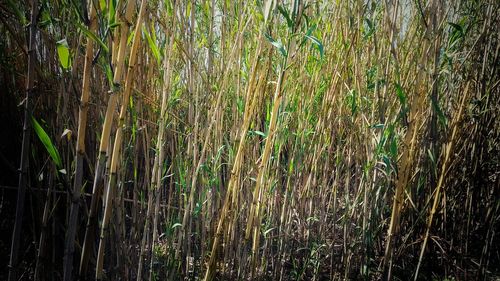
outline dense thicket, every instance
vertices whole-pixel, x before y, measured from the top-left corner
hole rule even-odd
[[[2,279],[17,280],[231,280],[411,280],[494,280],[500,271],[500,181],[499,50],[500,2],[493,0],[336,1],[294,0],[233,1],[221,0],[35,0],[25,1],[1,0],[0,5],[0,126],[1,244]]]

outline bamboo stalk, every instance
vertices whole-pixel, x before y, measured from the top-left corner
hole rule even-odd
[[[87,38],[87,44],[85,53],[81,100],[80,99],[80,104],[77,139],[75,162],[75,174],[72,194],[70,215],[68,225],[68,230],[66,234],[64,260],[63,269],[64,267],[63,279],[67,281],[73,280],[72,276],[74,249],[74,242],[77,230],[77,225],[82,185],[84,157],[85,151],[85,137],[87,124],[88,106],[90,95],[90,75],[92,71],[93,46],[94,42],[91,38]],[[91,1],[90,6],[89,28],[90,32],[95,32],[97,28],[96,9]]]
[[[463,111],[469,94],[469,84],[467,84],[463,93],[458,111],[455,115],[453,119],[452,128],[451,134],[448,141],[444,146],[443,158],[441,166],[441,171],[434,194],[434,198],[431,210],[430,211],[426,227],[425,233],[420,252],[418,262],[415,273],[414,280],[418,280],[419,271],[428,240],[431,227],[432,227],[433,219],[439,205],[440,198],[443,188],[450,163],[450,157],[456,141],[456,137],[459,123],[462,118]]]
[[[171,27],[168,45],[165,49],[164,58],[164,64],[163,89],[161,99],[161,108],[158,121],[159,127],[157,138],[156,151],[158,151],[155,157],[151,179],[152,179],[150,191],[154,195],[155,203],[154,218],[152,228],[155,229],[158,223],[160,188],[163,176],[162,171],[165,155],[165,131],[167,124],[167,102],[170,95],[171,88],[171,84],[173,53],[173,42],[174,42],[176,26],[175,13],[174,14],[171,19]],[[140,257],[137,275],[137,279],[141,281],[142,269],[142,265],[144,261],[144,255],[146,251],[145,246],[145,239],[148,234],[149,236],[149,224],[151,224],[151,214],[152,208],[148,201],[148,213],[147,213],[142,243],[140,253]],[[153,274],[154,249],[157,238],[157,231],[153,230],[151,252],[151,261],[149,271],[149,280],[152,280]],[[175,3],[173,9],[175,10]]]
[[[278,117],[278,111],[283,97],[281,88],[282,88],[285,72],[284,68],[279,75],[273,99],[273,110],[272,108],[270,123],[266,140],[259,167],[259,172],[253,196],[253,200],[247,223],[246,235],[246,239],[248,239],[251,229],[253,229],[252,263],[252,271],[257,267],[256,263],[260,234],[260,223],[261,211],[260,209],[262,193],[267,191],[261,191],[261,188],[264,184],[264,178],[266,174],[269,160],[271,153],[271,149],[274,144],[274,140],[275,136]],[[253,276],[253,273],[250,275]]]
[[[496,62],[500,53],[495,31],[499,5],[490,0],[475,6],[466,1],[290,1],[237,1],[215,0],[164,1],[143,15],[142,27],[133,38],[140,4],[137,0],[92,1],[99,27],[93,30],[81,0],[75,5],[67,1],[46,3],[40,11],[35,53],[43,68],[35,66],[35,87],[29,100],[43,126],[32,141],[27,178],[24,222],[19,241],[17,279],[76,278],[95,279],[96,253],[105,279],[116,280],[240,279],[307,280],[437,278],[489,278],[494,272],[496,247],[495,225],[499,223],[497,156],[500,124],[497,117],[498,82]],[[25,97],[26,63],[29,42],[21,42],[31,9],[29,1],[8,1],[0,6],[0,33],[0,81],[9,94],[0,96],[0,115],[6,122],[0,129],[0,167],[10,170],[0,174],[0,209],[7,212],[3,222],[14,222],[9,213],[20,188],[11,182],[15,155],[23,121],[14,102]],[[88,119],[83,118],[80,87],[90,71]],[[81,242],[80,277],[71,269],[69,249],[78,253]],[[126,70],[131,46],[140,39],[133,74]],[[467,84],[468,90],[451,148],[450,141]],[[57,152],[69,175],[54,172]],[[61,73],[64,57],[72,61],[72,71]],[[80,218],[87,222],[85,239],[81,240]],[[87,208],[77,210],[78,191]],[[103,210],[106,228],[97,229]],[[425,260],[439,260],[439,271]],[[131,87],[128,100],[123,101],[125,87]],[[91,190],[83,190],[86,181],[94,185]],[[91,71],[84,69],[91,56]],[[93,56],[85,49],[93,44]],[[25,259],[37,256],[36,264]],[[100,254],[95,242],[99,234]],[[86,28],[68,23],[85,23]],[[57,42],[64,38],[69,46]]]
[[[408,120],[408,127],[404,139],[404,149],[398,164],[398,172],[395,185],[395,190],[390,220],[386,242],[383,264],[386,278],[391,279],[392,277],[393,253],[393,247],[399,231],[400,226],[401,212],[403,208],[405,192],[409,184],[411,174],[415,159],[416,148],[418,144],[418,132],[420,127],[424,122],[421,111],[423,106],[425,97],[425,87],[416,96],[410,108]],[[422,44],[424,52],[421,57],[422,63],[426,59],[425,54],[428,50],[428,41],[424,39]],[[424,77],[422,71],[419,72],[420,77]],[[422,85],[426,86],[423,81],[421,81]]]
[[[116,107],[116,92],[115,85],[120,85],[125,60],[126,50],[126,43],[132,17],[135,7],[135,1],[132,0],[127,3],[124,21],[121,26],[120,38],[120,42],[114,42],[115,48],[113,49],[118,49],[117,55],[113,57],[116,59],[116,65],[113,80],[114,85],[111,85],[111,90],[106,111],[105,119],[102,130],[98,157],[93,184],[93,188],[88,220],[87,221],[81,256],[79,272],[80,276],[86,275],[88,270],[88,262],[92,253],[95,234],[97,223],[97,214],[99,205],[99,201],[102,195],[103,190],[103,186],[102,182],[104,173],[106,166],[110,135],[114,112]]]
[[[243,122],[239,132],[239,143],[237,152],[234,161],[233,167],[231,170],[230,178],[223,205],[217,225],[216,231],[214,235],[210,257],[204,277],[204,281],[212,281],[215,275],[216,267],[217,253],[223,230],[224,222],[230,211],[230,204],[232,195],[238,184],[236,181],[239,176],[242,163],[243,153],[246,143],[246,137],[251,119],[251,114],[256,104],[256,99],[257,93],[254,93],[256,80],[256,75],[259,68],[259,59],[261,52],[263,37],[263,32],[261,32],[259,36],[256,54],[254,58],[251,75],[247,90],[246,99],[246,104],[244,114]]]
[[[24,112],[23,135],[20,162],[18,190],[14,226],[12,237],[12,241],[10,253],[8,281],[13,281],[18,280],[18,270],[19,262],[18,258],[19,250],[19,246],[21,239],[21,233],[23,221],[26,186],[29,179],[28,171],[29,165],[31,126],[31,124],[34,89],[36,57],[37,37],[37,24],[39,8],[37,0],[32,0],[32,5],[30,23],[27,29],[28,53],[28,59],[26,91],[26,97],[24,101]]]
[[[46,193],[46,200],[42,217],[42,227],[39,242],[39,246],[36,263],[34,278],[35,281],[41,280],[41,272],[43,272],[42,267],[44,264],[43,260],[46,254],[46,243],[48,232],[47,234],[49,214],[51,205],[52,189],[50,183]],[[49,182],[53,181],[51,176]]]
[[[108,225],[111,218],[113,196],[117,181],[117,171],[118,163],[120,160],[120,151],[123,139],[123,128],[125,124],[126,113],[130,94],[134,80],[134,73],[138,50],[143,19],[146,7],[146,0],[142,0],[134,32],[134,37],[130,53],[129,62],[125,83],[125,87],[123,92],[122,101],[113,150],[110,171],[110,177],[108,183],[108,187],[106,195],[106,200],[101,230],[98,254],[96,264],[96,280],[102,280],[103,276],[103,272],[104,254],[106,242],[105,240],[108,232]]]

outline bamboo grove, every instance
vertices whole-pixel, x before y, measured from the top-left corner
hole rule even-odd
[[[472,280],[493,280],[500,275],[500,181],[499,50],[500,2],[493,0],[348,0],[273,0],[251,1],[202,0],[1,0],[0,5],[1,168],[2,266],[1,280]]]

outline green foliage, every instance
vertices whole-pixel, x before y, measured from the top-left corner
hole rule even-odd
[[[70,49],[66,40],[67,39],[62,39],[58,41],[57,40],[56,44],[59,61],[62,68],[66,70],[70,68],[71,66],[71,60]]]
[[[57,149],[50,138],[46,132],[43,128],[33,116],[31,120],[33,127],[34,130],[39,139],[42,143],[44,146],[50,157],[53,161],[57,168],[62,168],[62,163],[60,155]]]
[[[269,34],[265,34],[266,37],[269,42],[276,48],[277,48],[281,55],[285,58],[286,58],[288,54],[287,51],[282,43],[279,41],[274,40]]]
[[[85,27],[85,26],[78,22],[76,22],[76,24],[78,28],[86,37],[92,40],[97,43],[101,47],[104,52],[108,53],[109,51],[109,49],[107,45],[97,36],[92,32]]]
[[[305,35],[305,39],[306,38],[312,42],[313,46],[315,46],[318,50],[320,54],[320,58],[323,58],[324,54],[324,47],[321,41],[317,38],[313,36],[307,35]]]
[[[353,90],[350,90],[346,97],[346,101],[349,107],[350,107],[351,115],[354,116],[355,116],[358,111],[359,106],[358,103],[358,95],[356,90],[352,89]]]
[[[248,133],[250,135],[258,135],[264,138],[268,137],[267,136],[266,133],[263,132],[258,130],[249,130]]]
[[[287,23],[288,28],[291,29],[295,26],[294,21],[291,19],[289,14],[287,10],[282,6],[284,5],[278,5],[278,9],[281,14],[285,19]]]
[[[54,20],[50,14],[50,10],[49,2],[43,2],[40,6],[40,19],[38,25],[41,29],[47,28],[48,27],[52,25]]]
[[[460,98],[467,84],[473,102],[468,104],[456,131],[461,147],[449,155],[452,165],[445,169],[446,198],[440,199],[436,217],[446,215],[446,224],[434,224],[430,232],[439,244],[428,244],[453,260],[455,251],[443,239],[456,239],[454,232],[464,234],[473,226],[488,230],[478,219],[484,212],[496,217],[487,193],[480,188],[473,193],[483,210],[477,213],[467,200],[470,225],[462,228],[456,205],[474,188],[477,174],[495,170],[495,162],[484,160],[495,152],[495,142],[487,140],[496,135],[493,109],[498,99],[495,90],[498,85],[492,61],[496,56],[495,34],[491,30],[496,21],[468,15],[466,11],[497,14],[491,3],[448,2],[443,9],[430,9],[420,18],[416,3],[409,5],[371,1],[339,1],[261,0],[252,2],[223,0],[180,1],[150,0],[145,14],[146,22],[138,34],[127,30],[124,63],[128,64],[131,40],[141,40],[135,72],[130,79],[133,95],[128,100],[122,147],[116,178],[120,190],[117,195],[134,201],[112,216],[121,217],[126,232],[133,223],[133,235],[124,234],[123,243],[134,253],[143,232],[148,199],[157,191],[161,211],[151,215],[159,217],[161,233],[153,247],[146,246],[146,258],[125,260],[133,265],[138,259],[151,266],[153,280],[202,279],[220,217],[222,229],[220,251],[215,253],[217,279],[280,279],[306,280],[353,279],[378,280],[388,237],[393,237],[396,244],[421,240],[421,231],[435,186],[428,183],[440,176],[444,142],[448,139]],[[101,139],[101,126],[109,90],[118,95],[117,104],[123,101],[119,87],[124,81],[123,76],[114,80],[111,46],[122,30],[126,0],[92,0],[97,10],[97,31],[90,32],[83,5],[90,2],[41,0],[37,56],[48,69],[60,68],[66,72],[60,81],[41,75],[35,78],[35,86],[48,92],[34,97],[37,116],[50,115],[50,132],[76,127],[77,102],[83,67],[71,64],[81,60],[86,42],[94,42],[89,100],[87,152],[83,177],[86,182],[92,182],[93,161],[99,153],[95,140]],[[43,153],[33,151],[33,169],[47,178],[42,161],[52,163],[62,171],[61,155],[70,160],[74,152],[73,143],[64,141],[56,148],[45,128],[33,119],[33,127],[44,147]],[[8,77],[24,72],[26,65],[25,49],[15,45],[20,38],[8,35],[0,40],[2,71],[8,69]],[[243,237],[266,140],[271,142],[259,197],[256,238]],[[402,246],[394,249],[394,280],[413,269],[416,246]],[[27,27],[28,4],[6,0],[4,21],[19,21],[15,31]],[[387,237],[395,188],[404,187],[399,232]],[[167,123],[160,122],[160,94],[167,88]],[[438,139],[430,147],[428,139],[429,124],[437,119]],[[272,112],[278,115],[273,138],[268,138]],[[104,263],[107,271],[110,261],[124,262],[112,250]],[[162,144],[165,159],[151,172]],[[172,68],[170,81],[163,81],[167,58]],[[172,31],[174,36],[173,53],[164,52]],[[468,252],[457,243],[458,252],[476,258],[470,247]],[[150,189],[153,176],[161,180],[156,191]],[[430,22],[435,12],[440,12],[437,28]],[[120,279],[116,270],[110,270],[108,279]],[[259,238],[258,248],[249,251],[253,239]],[[189,215],[188,224],[180,221],[184,212]],[[492,172],[480,180],[486,182],[496,175]],[[395,269],[399,261],[411,266]],[[53,95],[61,89],[72,94]],[[44,53],[45,45],[57,52]],[[51,110],[63,115],[53,119]],[[278,104],[273,104],[275,93],[279,94]],[[282,83],[276,93],[278,77]],[[117,109],[111,131],[115,129]],[[48,157],[36,159],[47,151]],[[137,19],[137,6],[132,19]],[[229,206],[222,206],[228,197]]]
[[[394,84],[395,88],[395,92],[400,104],[401,108],[398,119],[405,124],[407,123],[407,115],[409,110],[408,106],[407,97],[403,89],[400,84],[396,83]]]
[[[6,0],[6,3],[10,10],[12,10],[17,19],[22,25],[26,25],[28,22],[28,21],[21,10],[18,4],[20,3],[20,2],[13,0]]]
[[[464,20],[460,21],[462,22],[457,23],[447,22],[450,27],[450,33],[448,43],[448,48],[452,49],[456,49],[457,47],[456,45],[465,37],[464,22]]]
[[[375,25],[372,20],[368,19],[370,18],[366,18],[364,19],[363,32],[363,39],[367,40],[371,38],[375,32]]]
[[[116,5],[118,0],[109,0],[108,3],[109,5],[107,6],[108,14],[108,27],[114,26],[116,23],[115,15],[116,11]]]
[[[160,51],[156,43],[156,39],[155,32],[150,33],[145,25],[143,28],[143,32],[145,35],[147,39],[148,44],[152,52],[154,57],[156,60],[158,66],[162,65],[161,64],[161,56]],[[153,29],[152,29],[153,31],[155,30]]]
[[[182,224],[180,223],[176,223],[172,225],[171,228],[172,229],[174,229],[178,227],[182,227]]]

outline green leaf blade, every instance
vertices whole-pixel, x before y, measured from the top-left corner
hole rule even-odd
[[[323,58],[324,54],[324,46],[321,41],[317,38],[311,35],[307,35],[306,33],[305,37],[311,41],[313,45],[317,48],[320,54],[320,57]]]
[[[60,63],[63,69],[68,70],[71,66],[71,60],[70,49],[69,47],[66,39],[63,39],[56,42],[57,51]]]
[[[266,34],[265,35],[267,39],[274,47],[278,49],[278,50],[281,54],[283,57],[287,57],[287,51],[282,43],[273,39],[270,35]]]
[[[38,137],[46,149],[52,159],[58,168],[62,168],[62,163],[60,155],[57,149],[52,142],[50,138],[46,132],[34,117],[31,117],[33,128]]]

